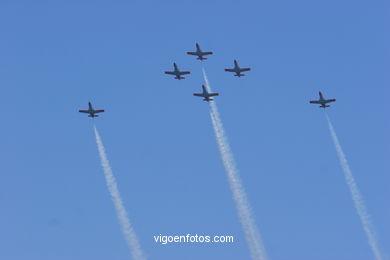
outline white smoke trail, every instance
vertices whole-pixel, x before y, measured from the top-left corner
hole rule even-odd
[[[238,171],[236,167],[233,155],[230,149],[229,143],[226,137],[223,125],[215,101],[210,102],[210,115],[218,146],[220,152],[224,167],[226,171],[229,183],[231,188],[241,224],[243,228],[247,242],[248,242],[252,259],[257,260],[266,260],[267,258],[266,253],[251,210],[250,204],[246,195],[245,190],[241,182]],[[211,92],[211,90],[205,70],[202,68],[207,90]]]
[[[358,188],[355,180],[350,169],[348,162],[339,141],[334,128],[329,117],[325,111],[329,129],[334,143],[340,163],[344,173],[346,181],[351,193],[354,204],[368,239],[368,242],[372,250],[376,260],[382,260],[383,258],[379,249],[378,243],[377,243],[373,226],[371,222],[370,217],[361,194]]]
[[[124,207],[120,193],[117,186],[116,181],[114,176],[106,154],[104,146],[101,138],[95,125],[94,130],[99,153],[106,181],[107,186],[114,204],[119,222],[124,236],[131,253],[134,260],[145,260],[146,258],[142,251],[134,230],[131,224],[126,211]]]

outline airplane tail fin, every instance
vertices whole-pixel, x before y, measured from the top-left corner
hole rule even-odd
[[[238,67],[238,63],[237,60],[234,60],[234,64],[237,68]]]
[[[196,43],[196,48],[199,52],[200,51],[200,47],[198,43]]]
[[[319,91],[319,95],[321,100],[324,99],[323,95],[321,91]]]

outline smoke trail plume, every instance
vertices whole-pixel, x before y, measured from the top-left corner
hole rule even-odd
[[[116,181],[114,176],[106,154],[104,146],[101,138],[95,125],[94,130],[100,158],[104,173],[106,181],[107,186],[114,204],[119,222],[124,236],[131,253],[134,260],[145,260],[146,258],[143,253],[140,246],[134,230],[131,224],[126,211],[124,207],[120,193],[117,186]]]
[[[354,204],[368,239],[368,242],[372,250],[376,260],[382,260],[383,258],[379,249],[378,244],[376,240],[374,229],[370,219],[370,215],[369,215],[363,199],[361,194],[358,188],[355,180],[350,169],[348,162],[339,141],[334,128],[329,117],[325,111],[325,113],[331,135],[336,149],[339,160],[345,176],[346,182],[350,190]]]
[[[209,103],[210,105],[210,115],[218,146],[231,189],[238,213],[241,224],[245,234],[246,239],[249,245],[252,259],[257,260],[266,260],[267,258],[266,253],[251,210],[250,204],[246,195],[245,190],[241,182],[238,171],[236,167],[233,155],[230,148],[218,110],[216,103],[214,101]],[[205,70],[203,68],[203,74],[207,90],[211,92],[211,90]]]

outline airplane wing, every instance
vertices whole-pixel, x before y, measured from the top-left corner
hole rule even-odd
[[[213,54],[213,52],[202,52],[203,55],[209,55]]]
[[[311,104],[320,104],[320,102],[318,101],[310,101]]]
[[[79,110],[80,113],[89,113],[89,111],[87,110]]]
[[[187,52],[188,55],[197,55],[197,53],[195,52]]]
[[[103,110],[96,110],[93,112],[97,113],[106,112]]]
[[[180,71],[181,75],[191,74],[190,73],[189,71],[181,71],[181,73]]]
[[[241,68],[240,71],[242,72],[249,71],[252,69],[248,68]]]
[[[335,102],[337,100],[335,99],[329,99],[325,101],[329,102]]]
[[[175,75],[174,72],[170,71],[166,71],[163,73],[171,75]]]
[[[235,70],[233,69],[225,69],[225,71],[230,72],[235,72]]]
[[[203,95],[199,93],[194,93],[193,95],[195,96],[202,97]]]
[[[209,96],[219,96],[219,93],[210,93]]]

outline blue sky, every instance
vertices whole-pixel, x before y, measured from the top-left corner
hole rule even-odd
[[[84,259],[129,259],[129,254],[124,241],[106,188],[94,138],[91,120],[76,110],[86,108],[88,101],[107,111],[95,121],[102,137],[127,210],[146,255],[151,259],[249,259],[249,252],[241,229],[212,130],[207,104],[192,96],[203,84],[200,62],[184,53],[194,49],[195,42],[215,53],[205,64],[213,90],[220,92],[218,105],[251,204],[270,259],[277,260],[353,260],[373,259],[372,255],[343,177],[322,110],[308,103],[321,89],[326,97],[337,98],[329,113],[375,225],[382,251],[390,258],[390,212],[387,201],[390,195],[389,135],[388,104],[390,78],[388,18],[389,4],[384,1],[312,1],[306,0],[286,1],[10,1],[0,2],[0,73],[2,124],[1,128],[0,237],[0,258],[9,260]],[[234,244],[186,244],[162,245],[154,243],[153,236],[161,234],[188,234],[235,235]],[[240,79],[222,71],[232,65],[233,58],[253,69]],[[171,68],[173,62],[192,73],[183,81],[174,80],[162,72]]]

